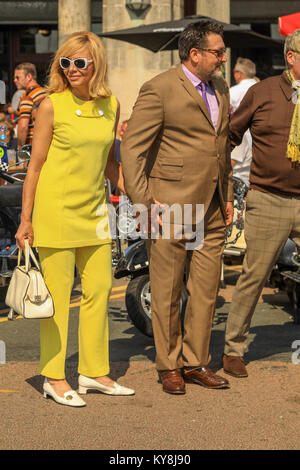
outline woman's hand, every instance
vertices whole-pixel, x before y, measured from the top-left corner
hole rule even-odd
[[[25,221],[27,222],[21,222],[21,223],[15,236],[18,248],[23,250],[25,249],[25,245],[24,240],[28,238],[29,245],[32,246],[34,238],[32,223],[29,221]]]
[[[49,148],[51,143],[53,132],[53,118],[54,114],[52,102],[49,98],[45,98],[40,105],[37,115],[34,131],[31,158],[23,187],[21,223],[15,236],[17,243],[18,249],[24,249],[24,239],[28,239],[29,245],[32,246],[34,237],[32,224],[31,221],[32,210],[34,203],[35,194],[41,170],[46,160]]]

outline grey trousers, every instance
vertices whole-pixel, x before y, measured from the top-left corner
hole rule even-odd
[[[245,223],[245,237],[247,248],[242,271],[236,286],[233,296],[226,326],[224,354],[235,356],[243,356],[247,348],[247,339],[253,314],[262,290],[278,257],[288,238],[293,239],[297,246],[298,252],[300,251],[300,197],[286,197],[254,190],[249,190],[247,197]]]

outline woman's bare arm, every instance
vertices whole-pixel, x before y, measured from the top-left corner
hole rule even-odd
[[[115,151],[115,143],[113,143],[109,153],[106,167],[105,172],[105,176],[116,186],[125,194],[124,179],[123,181],[122,166],[115,159],[114,153]],[[115,126],[115,138],[119,121],[120,111],[120,105],[118,101],[118,106],[117,110]]]
[[[31,218],[35,194],[38,181],[42,167],[46,160],[53,134],[53,122],[54,114],[52,102],[49,98],[45,98],[39,107],[35,124],[31,158],[28,169],[23,188],[22,205],[21,222],[16,235],[17,244],[19,248],[24,248],[24,239],[27,238],[32,246],[33,240],[33,231],[31,223]]]

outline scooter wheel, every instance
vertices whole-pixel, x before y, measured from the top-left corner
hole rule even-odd
[[[139,331],[149,337],[153,337],[152,319],[151,312],[151,296],[150,279],[149,274],[145,274],[132,279],[127,286],[125,301],[128,315],[132,322]],[[183,324],[188,295],[185,285],[183,285],[180,302],[180,311],[182,330],[183,332]]]
[[[128,315],[131,320],[138,330],[147,336],[153,337],[153,332],[151,314],[151,302],[150,279],[148,274],[144,274],[133,279],[129,283],[126,292],[126,299],[125,299]]]
[[[299,325],[300,323],[300,286],[299,284],[295,284],[293,289],[291,297],[293,308],[293,314],[294,324]]]

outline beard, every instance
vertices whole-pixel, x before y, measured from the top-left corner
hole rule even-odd
[[[219,76],[223,77],[223,74],[222,69],[223,63],[221,63],[217,65],[214,69],[214,71],[213,69],[210,75],[212,77],[210,78],[221,77]]]

